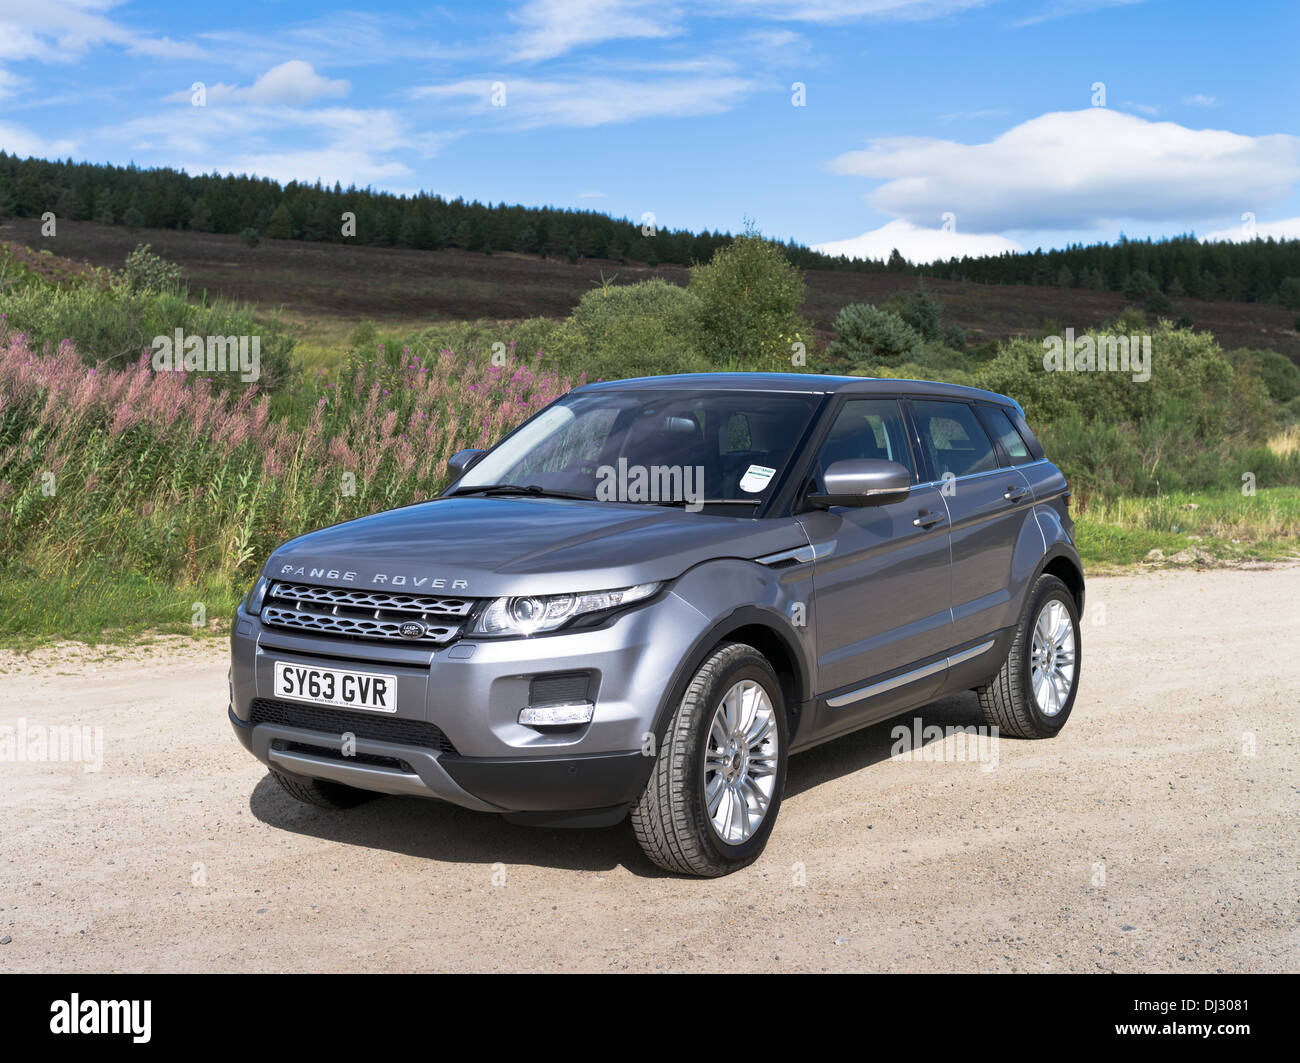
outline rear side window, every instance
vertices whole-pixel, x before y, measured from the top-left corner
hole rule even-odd
[[[1031,461],[1032,457],[1023,439],[1005,412],[998,408],[985,406],[983,410],[988,427],[999,440],[1011,460],[1012,464],[1019,464]]]
[[[999,466],[992,443],[971,406],[962,403],[942,401],[913,401],[913,407],[921,440],[929,455],[937,478],[957,477],[994,470]]]

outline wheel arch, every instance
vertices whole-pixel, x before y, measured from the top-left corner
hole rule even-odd
[[[717,621],[698,636],[676,670],[658,709],[655,724],[656,741],[662,741],[672,714],[697,671],[721,643],[740,642],[753,646],[768,660],[776,673],[786,707],[791,743],[798,730],[804,706],[811,696],[811,677],[799,647],[799,640],[780,613],[754,606],[745,606],[736,609]]]
[[[1085,594],[1085,583],[1081,562],[1077,553],[1060,543],[1049,550],[1040,563],[1034,577],[1034,582],[1043,574],[1053,575],[1066,584],[1075,600],[1076,608],[1081,618],[1083,613]]]

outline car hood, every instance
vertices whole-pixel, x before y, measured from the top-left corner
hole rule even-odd
[[[756,519],[627,504],[516,497],[463,497],[438,499],[371,515],[304,535],[277,548],[263,570],[268,577],[341,587],[400,589],[407,592],[444,593],[476,597],[603,590],[675,578],[698,563],[722,557],[751,558],[807,544],[806,536],[795,518]]]

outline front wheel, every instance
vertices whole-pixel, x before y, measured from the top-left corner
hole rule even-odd
[[[999,674],[977,692],[986,721],[1011,737],[1038,739],[1053,737],[1061,730],[1071,712],[1077,692],[1081,660],[1081,639],[1077,607],[1070,589],[1058,578],[1045,574],[1038,579],[1031,591],[1014,640]]]
[[[649,859],[666,870],[705,877],[721,876],[751,864],[763,850],[777,817],[786,775],[788,731],[784,701],[774,670],[761,652],[743,643],[725,643],[712,653],[693,678],[671,720],[647,787],[631,814],[634,833]]]

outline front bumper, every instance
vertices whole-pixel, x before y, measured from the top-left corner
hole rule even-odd
[[[231,723],[244,746],[263,763],[287,775],[329,780],[377,792],[438,798],[467,808],[509,814],[539,822],[591,825],[620,816],[645,788],[654,758],[643,754],[675,670],[704,623],[703,615],[669,591],[649,604],[626,611],[602,627],[528,639],[466,639],[432,650],[304,635],[264,626],[240,608],[232,634]],[[406,741],[385,727],[382,738],[355,731],[348,757],[342,754],[346,722],[312,722],[308,727],[253,720],[253,702],[275,699],[274,668],[276,661],[396,675],[397,711],[390,719],[439,728],[448,740],[445,749]],[[518,722],[533,676],[570,671],[591,672],[594,707],[591,723],[563,731],[530,728]]]
[[[293,776],[328,780],[379,793],[437,798],[476,811],[518,814],[517,818],[539,823],[586,825],[616,820],[641,793],[648,777],[653,760],[636,752],[518,758],[467,758],[410,745],[356,738],[349,756],[343,756],[343,735],[270,724],[251,725],[237,716],[232,706],[228,713],[232,727],[243,746],[269,767]]]

